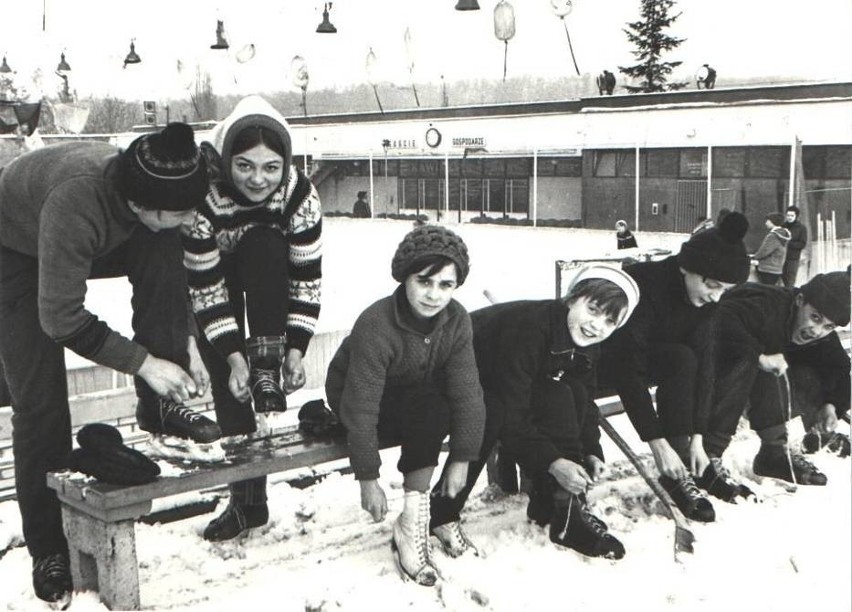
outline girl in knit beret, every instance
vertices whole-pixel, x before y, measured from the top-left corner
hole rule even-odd
[[[400,444],[401,452],[397,467],[403,475],[404,509],[393,525],[392,546],[401,575],[425,586],[434,585],[439,575],[431,553],[428,529],[431,479],[445,438],[449,432],[449,453],[440,492],[452,499],[466,484],[469,462],[478,459],[484,425],[484,404],[473,351],[470,316],[452,295],[465,281],[469,268],[468,250],[459,236],[445,228],[427,224],[411,231],[398,246],[391,265],[392,277],[400,283],[394,293],[370,305],[356,320],[351,335],[344,340],[329,365],[326,387],[327,401],[346,427],[352,468],[361,489],[361,506],[377,521],[383,521],[388,510],[386,495],[378,481],[381,462],[379,450],[383,445]]]
[[[501,455],[509,454],[534,481],[527,516],[541,526],[550,525],[549,535],[552,542],[587,555],[618,559],[624,555],[624,547],[588,509],[584,493],[602,474],[604,466],[598,426],[599,412],[594,402],[596,371],[600,344],[627,321],[639,301],[639,289],[631,277],[617,268],[594,264],[579,271],[563,300],[518,301],[489,306],[472,313],[474,349],[487,410],[485,438],[478,459],[469,466],[466,486],[454,499],[442,494],[446,471],[433,491],[431,530],[451,557],[477,551],[460,527],[460,512],[495,444],[499,441]]]
[[[294,391],[306,383],[302,360],[313,335],[320,309],[322,220],[319,197],[308,177],[292,164],[292,148],[287,121],[260,96],[249,96],[238,103],[233,112],[214,128],[202,146],[214,176],[205,201],[192,224],[184,228],[184,251],[192,306],[206,341],[201,342],[202,354],[210,370],[216,417],[225,435],[247,434],[256,430],[254,411],[260,413],[286,411],[286,392]],[[234,538],[245,530],[268,522],[265,476],[230,485],[230,501],[224,513],[208,525],[203,537],[214,542]],[[249,337],[246,342],[245,323],[247,317]]]

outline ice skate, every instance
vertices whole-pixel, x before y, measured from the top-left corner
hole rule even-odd
[[[287,408],[286,394],[281,387],[281,369],[284,350],[284,336],[260,336],[251,338],[247,342],[247,353],[250,366],[250,390],[256,413],[285,412]]]
[[[137,403],[136,416],[137,422],[141,430],[151,433],[187,439],[202,444],[212,443],[221,437],[221,430],[216,422],[191,409],[184,404],[176,402],[170,399],[161,397],[157,399],[156,405],[148,406],[141,400]]]
[[[711,457],[710,463],[699,478],[695,479],[696,485],[710,494],[729,503],[735,503],[738,497],[749,500],[755,500],[755,494],[750,488],[743,484],[733,481],[729,471],[723,466],[721,458]]]
[[[439,541],[444,551],[451,557],[455,558],[470,552],[475,556],[479,556],[479,551],[462,529],[460,521],[454,521],[449,523],[432,528],[431,532]]]
[[[811,463],[800,454],[787,452],[783,446],[769,446],[763,445],[753,460],[753,470],[756,475],[779,479],[796,484],[820,486],[826,485],[827,477],[823,474]]]
[[[429,533],[430,501],[429,492],[405,491],[403,511],[393,524],[391,545],[396,565],[401,577],[405,580],[409,579],[423,586],[433,586],[441,576],[432,558],[432,551]]]
[[[251,505],[241,505],[230,501],[223,513],[208,524],[203,533],[203,538],[208,541],[216,542],[230,540],[251,529],[265,525],[268,521],[269,517],[268,507],[266,503]]]
[[[700,491],[690,474],[679,480],[675,480],[663,475],[658,478],[660,483],[669,494],[677,506],[688,519],[706,523],[715,521],[715,511],[709,499]]]
[[[220,440],[209,443],[200,443],[175,436],[159,434],[152,434],[144,454],[156,459],[174,460],[195,463],[218,463],[226,460],[226,453]]]
[[[604,522],[591,513],[586,503],[584,496],[571,495],[566,499],[559,499],[554,501],[554,511],[550,524],[549,535],[552,542],[575,550],[587,556],[614,559],[620,559],[626,554],[623,544],[608,532]]]

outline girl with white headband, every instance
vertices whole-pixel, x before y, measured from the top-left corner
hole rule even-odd
[[[639,301],[639,289],[631,277],[615,267],[594,264],[579,271],[564,298],[534,301],[518,301],[493,305],[471,313],[476,360],[486,405],[486,430],[478,461],[469,463],[467,485],[454,499],[441,494],[442,481],[433,488],[430,528],[451,557],[477,551],[460,526],[460,512],[497,441],[534,481],[527,516],[541,526],[549,525],[550,541],[586,555],[618,559],[624,555],[624,546],[608,531],[607,526],[590,512],[584,496],[589,486],[600,477],[605,467],[600,442],[598,407],[594,404],[596,372],[600,344],[627,321]]]

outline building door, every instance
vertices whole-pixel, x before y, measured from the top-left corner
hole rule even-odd
[[[702,220],[706,218],[707,188],[707,181],[701,180],[679,180],[677,184],[677,199],[675,209],[675,220],[674,232],[690,233],[695,226]]]

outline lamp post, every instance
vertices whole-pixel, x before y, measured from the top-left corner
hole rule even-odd
[[[307,116],[306,97],[306,92],[309,81],[309,74],[306,61],[302,56],[296,54],[291,61],[291,80],[295,86],[300,88],[302,93],[302,98],[301,105],[304,116]]]

